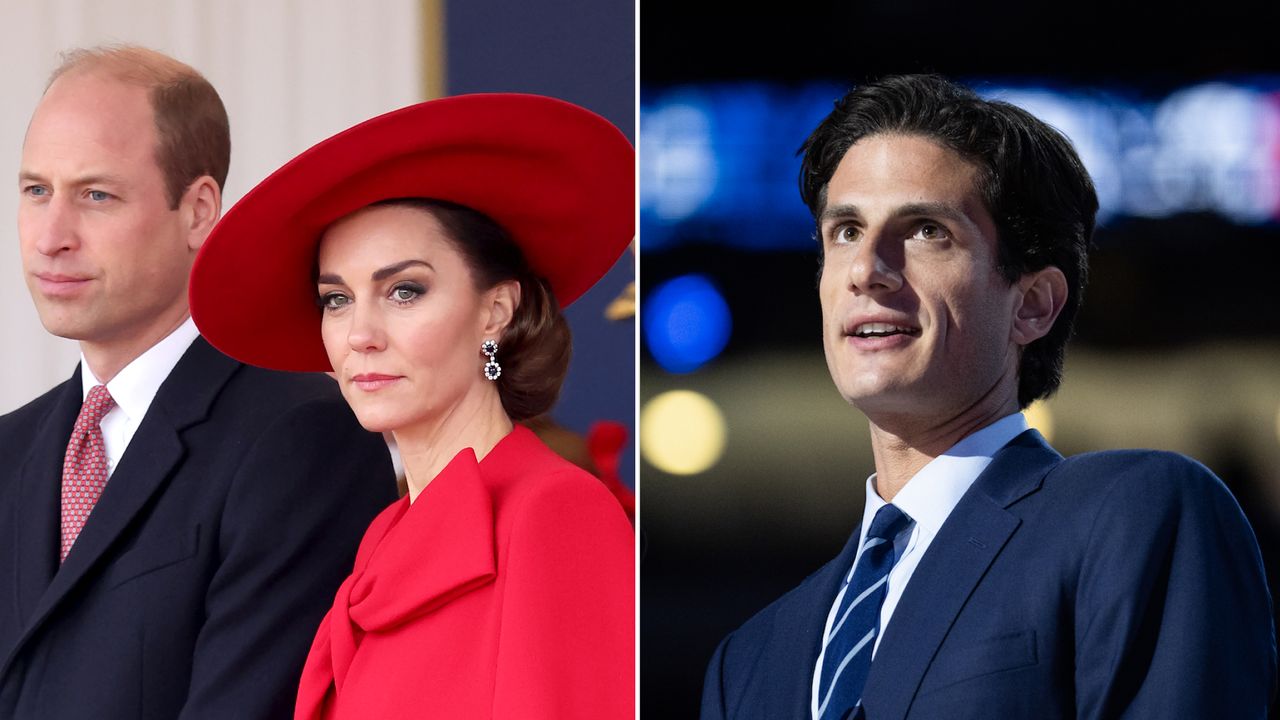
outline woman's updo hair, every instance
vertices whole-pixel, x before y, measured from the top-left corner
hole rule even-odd
[[[487,290],[504,281],[514,279],[520,283],[520,300],[511,320],[498,341],[497,359],[502,369],[500,378],[496,382],[504,410],[515,421],[525,420],[547,412],[555,403],[566,375],[571,354],[571,332],[549,284],[533,272],[520,249],[503,228],[487,215],[462,205],[437,199],[404,198],[383,201],[375,204],[413,207],[427,212],[439,222],[448,238],[466,261],[479,291]],[[477,347],[476,373],[480,374],[483,363]]]

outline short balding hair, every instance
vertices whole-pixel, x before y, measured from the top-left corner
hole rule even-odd
[[[96,73],[121,82],[141,87],[147,91],[158,136],[155,159],[164,177],[170,208],[175,210],[187,188],[200,177],[209,175],[221,190],[225,184],[230,162],[230,137],[228,116],[221,99],[207,79],[192,67],[159,52],[135,45],[105,45],[89,48],[74,49],[63,53],[61,63],[50,76],[46,89],[63,76]]]

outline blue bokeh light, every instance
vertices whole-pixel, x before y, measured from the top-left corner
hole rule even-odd
[[[709,279],[701,275],[687,275],[672,279],[654,289],[644,303],[642,326],[646,345],[654,359],[667,371],[673,373],[687,373],[696,370],[720,354],[727,344],[731,329],[731,318],[728,306],[720,292]]]
[[[1121,218],[1163,218],[1187,212],[1211,212],[1240,225],[1280,223],[1280,75],[1196,83],[1156,93],[1123,86],[1073,87],[1047,81],[1004,85],[987,81],[970,82],[986,96],[1021,106],[1070,138],[1094,181],[1100,204],[1098,219],[1104,225]],[[644,250],[660,251],[684,244],[719,243],[746,250],[814,250],[813,222],[797,193],[798,147],[847,88],[827,82],[798,87],[761,83],[710,84],[641,89],[640,219]]]

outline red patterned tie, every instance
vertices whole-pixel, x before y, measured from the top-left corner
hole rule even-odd
[[[107,482],[107,460],[100,422],[116,404],[103,384],[91,388],[77,418],[64,460],[61,501],[61,541],[60,560],[64,562]]]

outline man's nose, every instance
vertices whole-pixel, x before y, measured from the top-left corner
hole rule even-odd
[[[849,280],[850,288],[868,294],[895,292],[903,286],[902,268],[905,259],[904,254],[905,249],[901,240],[881,231],[873,232],[868,231],[860,240],[849,268]]]
[[[35,246],[37,252],[47,256],[54,256],[64,251],[77,249],[80,245],[81,237],[80,217],[70,203],[56,196],[41,208],[31,211],[38,214],[41,222],[27,229],[36,233]]]

